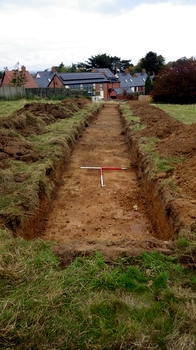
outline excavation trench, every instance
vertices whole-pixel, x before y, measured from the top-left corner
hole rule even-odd
[[[52,240],[58,242],[57,250],[59,254],[65,255],[68,251],[84,253],[99,250],[113,257],[122,254],[137,253],[144,250],[157,249],[168,252],[173,247],[166,233],[164,236],[163,223],[161,228],[149,207],[149,198],[144,197],[141,184],[138,179],[137,168],[133,165],[132,156],[123,129],[117,104],[105,104],[89,127],[85,128],[83,134],[76,143],[69,163],[61,178],[61,185],[48,213],[39,226],[38,235],[45,240]],[[88,167],[103,167],[103,175],[104,187],[101,186],[100,169],[88,169]],[[104,170],[104,167],[124,167],[128,169],[116,170]]]

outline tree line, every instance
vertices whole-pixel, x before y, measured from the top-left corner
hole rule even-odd
[[[145,83],[145,94],[150,94],[155,102],[164,103],[176,103],[185,104],[196,103],[196,60],[194,57],[188,58],[184,57],[172,62],[166,63],[163,56],[151,51],[150,51],[142,58],[141,58],[135,66],[131,63],[131,59],[127,60],[119,58],[121,57],[107,55],[106,53],[92,56],[85,61],[67,67],[62,61],[58,66],[55,67],[58,73],[78,72],[87,72],[92,71],[93,68],[109,68],[115,75],[119,72],[123,72],[128,69],[129,73],[133,75],[145,69],[147,76]],[[15,66],[12,84],[14,85],[21,86],[25,84],[26,76],[19,70],[19,61]]]
[[[122,72],[126,69],[128,69],[131,75],[135,73],[140,72],[143,68],[150,74],[157,74],[163,68],[165,64],[165,58],[161,55],[157,55],[157,53],[151,51],[146,54],[144,58],[141,58],[135,67],[131,62],[131,59],[126,60],[116,56],[110,56],[105,53],[96,55],[89,58],[84,62],[74,63],[70,66],[66,66],[62,61],[60,65],[55,67],[57,72],[61,73],[72,72],[90,71],[94,68],[107,68],[111,70],[115,74],[118,72]]]

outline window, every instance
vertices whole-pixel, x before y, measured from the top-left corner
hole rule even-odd
[[[132,81],[134,80],[130,79],[131,82],[134,82]]]
[[[125,79],[125,82],[128,83],[128,81],[129,80]]]
[[[100,91],[104,90],[103,89],[103,84],[100,84]]]

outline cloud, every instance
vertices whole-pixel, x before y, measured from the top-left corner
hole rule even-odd
[[[173,0],[169,1],[165,0],[134,0],[130,1],[124,0],[119,1],[119,0],[97,0],[92,1],[86,0],[79,0],[77,4],[79,9],[82,11],[82,10],[96,12],[101,13],[107,15],[124,13],[142,5],[152,5],[168,3],[178,6],[179,5],[183,6],[184,5],[191,5],[195,4],[195,0]]]
[[[62,62],[66,65],[85,61],[92,56],[104,53],[124,59],[130,59],[134,65],[151,50],[165,57],[166,61],[175,60],[183,56],[190,57],[196,55],[195,48],[193,44],[196,40],[195,27],[195,14],[196,6],[175,5],[169,2],[154,4],[145,4],[129,8],[128,1],[122,1],[108,0],[91,1],[87,9],[87,0],[59,0],[47,1],[48,6],[46,9],[46,1],[40,0],[39,8],[35,7],[36,0],[32,2],[34,7],[23,6],[17,7],[24,0],[18,0],[13,12],[9,7],[12,1],[6,2],[7,7],[1,8],[0,17],[1,27],[7,29],[0,33],[1,48],[0,71],[6,66],[11,70],[18,61],[29,69],[38,70],[49,68],[53,65],[58,65]],[[100,7],[107,7],[106,16],[99,11],[95,9]],[[77,8],[83,4],[82,11]],[[107,10],[112,7],[111,11]]]
[[[73,9],[78,10],[84,12],[91,12],[104,14],[107,16],[116,13],[120,14],[133,9],[134,8],[145,4],[148,5],[153,5],[158,4],[169,3],[173,5],[182,6],[194,5],[196,0],[170,0],[172,1],[164,0],[134,0],[130,1],[124,0],[118,1],[120,0],[70,0],[35,0],[31,1],[23,0],[17,0],[17,2],[14,0],[0,0],[0,4],[1,8],[32,8],[36,9],[43,8],[58,7],[60,11],[62,9]]]

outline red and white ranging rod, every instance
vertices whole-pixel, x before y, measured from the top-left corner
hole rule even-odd
[[[123,167],[108,167],[105,166],[101,167],[79,167],[82,169],[89,169],[100,170],[100,177],[101,187],[102,187],[106,186],[104,185],[103,176],[103,170],[127,170],[127,168]]]

